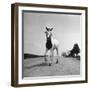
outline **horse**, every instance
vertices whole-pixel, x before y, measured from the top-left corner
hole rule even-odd
[[[59,49],[58,51],[59,45],[58,39],[57,41],[54,37],[53,39],[53,35],[52,32],[53,28],[47,28],[46,26],[46,32],[45,30],[46,38],[46,44],[45,57],[45,63],[47,61],[46,56],[47,56],[47,52],[50,51],[50,56],[51,62],[53,61],[54,51],[55,50],[56,50],[57,56],[57,58],[56,63],[60,62],[58,61],[59,53]],[[49,63],[49,66],[51,66],[51,64],[53,63]]]

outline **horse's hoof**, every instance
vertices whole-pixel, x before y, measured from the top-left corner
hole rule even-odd
[[[58,61],[58,59],[56,62],[57,65]]]
[[[49,66],[51,66],[51,63],[49,63]]]

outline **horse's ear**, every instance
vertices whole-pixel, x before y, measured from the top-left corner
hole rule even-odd
[[[46,27],[47,32],[48,30],[48,28]]]
[[[53,29],[52,27],[50,31],[54,30]]]

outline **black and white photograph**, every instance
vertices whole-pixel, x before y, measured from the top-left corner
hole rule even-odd
[[[33,77],[52,76],[56,76],[73,75],[80,75],[80,65],[81,59],[80,61],[81,39],[81,14],[57,13],[40,12],[24,11],[23,12],[23,23],[24,41],[24,70],[23,74],[24,73],[23,77]]]
[[[12,10],[14,10],[14,14],[13,12],[12,15],[13,24],[12,29],[14,32],[14,34],[12,30],[12,35],[14,41],[12,42],[13,52],[14,58],[13,56],[11,57],[15,60],[13,61],[12,62],[12,71],[13,71],[14,69],[14,73],[12,72],[12,83],[15,81],[17,81],[13,84],[20,86],[19,85],[23,86],[34,85],[50,85],[68,83],[82,83],[87,82],[87,8],[85,7],[65,6],[52,5],[26,4],[21,4],[16,3],[15,6],[12,6]],[[14,81],[13,80],[14,77]]]

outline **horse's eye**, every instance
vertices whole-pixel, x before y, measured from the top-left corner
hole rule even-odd
[[[49,29],[46,30],[49,31]]]

